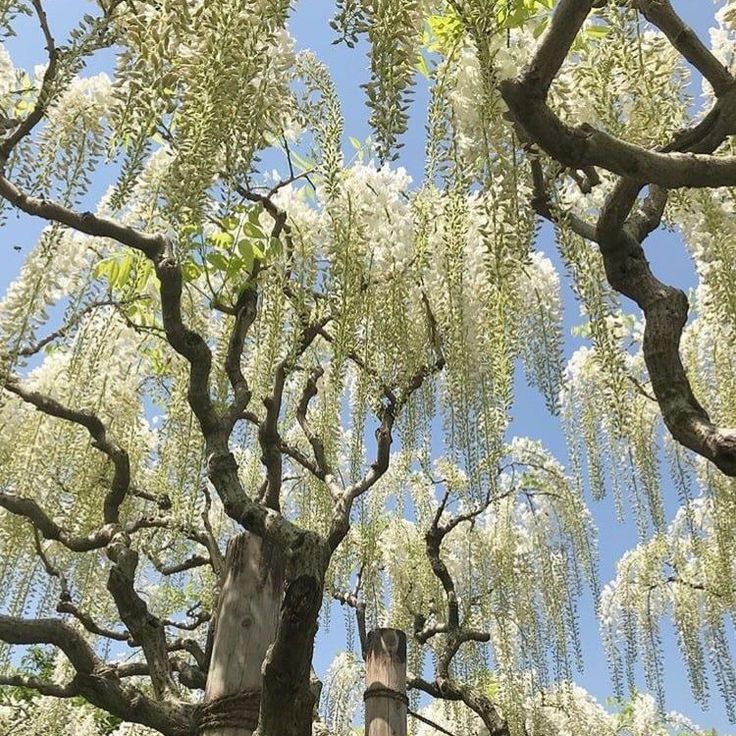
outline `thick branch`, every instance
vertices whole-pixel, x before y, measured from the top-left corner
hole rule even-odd
[[[82,636],[74,629],[58,619],[24,619],[0,614],[0,640],[10,644],[28,645],[33,644],[52,644],[61,650],[69,660],[77,672],[84,675],[92,673],[98,663],[93,651]]]
[[[4,176],[0,176],[0,195],[16,207],[30,215],[52,222],[57,222],[79,232],[98,237],[109,238],[140,251],[153,260],[157,259],[164,250],[167,242],[163,235],[148,235],[103,217],[99,217],[90,212],[78,213],[53,201],[28,196]]]
[[[219,421],[210,396],[211,351],[203,338],[184,324],[181,308],[183,281],[181,267],[172,251],[168,238],[164,235],[149,235],[89,212],[80,214],[56,202],[32,197],[24,193],[6,177],[0,175],[0,195],[20,210],[37,217],[62,224],[74,230],[98,237],[106,237],[144,253],[153,263],[160,285],[163,324],[167,339],[172,347],[190,363],[190,377],[188,399],[205,435],[220,431]]]
[[[160,290],[163,326],[169,343],[190,365],[189,387],[187,396],[189,404],[199,423],[205,438],[220,430],[220,421],[214,408],[210,394],[210,377],[212,362],[212,353],[205,340],[196,332],[190,329],[185,325],[182,314],[182,302],[183,280],[181,267],[168,245],[163,256],[152,259],[160,282]]]
[[[478,688],[463,685],[454,681],[438,679],[434,682],[429,682],[421,678],[415,677],[407,680],[407,688],[422,691],[435,698],[451,701],[460,701],[464,703],[480,717],[491,736],[509,736],[509,731],[508,725],[502,716],[498,707]]]
[[[701,72],[712,86],[716,96],[721,96],[733,85],[734,79],[727,69],[720,61],[702,42],[694,31],[686,25],[674,10],[669,0],[636,0],[635,5],[643,14],[648,21],[660,29],[668,39],[674,48],[697,69]]]
[[[499,709],[480,689],[459,684],[451,674],[452,661],[462,644],[472,641],[482,643],[490,641],[490,636],[487,632],[477,631],[464,626],[461,621],[455,583],[441,555],[441,546],[447,535],[461,523],[474,521],[496,498],[491,498],[490,491],[478,506],[443,523],[441,519],[446,509],[450,494],[446,491],[425,535],[425,550],[433,572],[443,587],[447,609],[447,621],[427,626],[425,617],[415,614],[414,637],[421,645],[438,634],[444,635],[444,641],[438,651],[436,680],[432,683],[416,677],[407,682],[410,689],[419,689],[436,698],[463,702],[480,716],[490,733],[496,736],[508,736],[508,726]]]
[[[649,188],[649,192],[638,211],[633,213],[627,220],[627,226],[635,239],[641,243],[660,226],[668,200],[668,190],[653,185]]]
[[[595,227],[591,224],[570,211],[561,211],[554,207],[549,197],[542,165],[537,155],[532,154],[530,161],[534,191],[534,196],[531,204],[537,214],[558,225],[564,224],[577,234],[589,240],[595,240],[596,236]]]
[[[7,676],[0,676],[0,686],[6,686],[26,688],[35,690],[42,695],[47,696],[65,699],[77,696],[79,693],[74,683],[69,683],[64,685],[60,685],[37,677],[25,677],[18,675],[11,675]]]
[[[493,499],[489,492],[482,503],[465,513],[455,516],[445,523],[440,522],[449,499],[450,493],[446,491],[441,502],[425,535],[425,551],[433,573],[440,583],[444,591],[447,607],[447,622],[415,632],[416,637],[423,643],[436,634],[442,633],[447,635],[445,646],[438,660],[438,672],[441,677],[448,678],[451,661],[462,644],[469,641],[486,642],[491,638],[486,632],[477,632],[464,627],[461,623],[455,583],[441,555],[441,547],[447,535],[462,523],[472,522],[487,509]]]
[[[206,669],[206,659],[205,652],[197,641],[190,638],[180,637],[167,644],[166,647],[169,652],[184,651],[190,654],[200,668]]]
[[[245,341],[247,334],[257,315],[258,297],[255,280],[252,276],[240,295],[234,308],[235,319],[228,343],[228,350],[225,363],[225,369],[234,393],[233,399],[229,410],[230,424],[234,424],[247,406],[250,400],[251,394],[247,380],[242,371],[241,362]]]
[[[279,445],[280,451],[317,478],[324,481],[325,477],[316,462],[298,448],[287,443],[281,438]]]
[[[310,686],[311,663],[318,616],[322,601],[323,589],[323,570],[301,574],[288,584],[283,599],[276,639],[265,658],[263,666],[263,685],[257,734],[286,734],[295,736],[305,732],[301,726],[312,722],[314,695]],[[304,554],[308,559],[310,555],[323,556],[323,547],[320,539],[317,549],[305,549]],[[282,705],[289,702],[288,709]]]
[[[523,73],[526,82],[536,95],[545,98],[555,77],[559,72],[572,46],[579,31],[593,7],[592,0],[561,0],[552,17],[550,24],[539,45],[535,55]]]
[[[57,541],[74,552],[86,552],[104,547],[109,543],[118,527],[113,524],[108,524],[86,536],[72,534],[50,518],[46,512],[32,499],[25,498],[9,492],[0,491],[0,506],[11,513],[29,520],[45,539]],[[128,523],[124,526],[124,532],[130,535],[142,529],[155,528],[161,528],[170,526],[170,521],[164,518],[144,517]]]
[[[281,439],[278,429],[278,423],[281,411],[286,380],[293,370],[298,360],[310,347],[330,318],[326,317],[312,324],[303,323],[299,340],[293,350],[279,362],[275,370],[272,394],[264,400],[266,416],[259,428],[258,436],[262,451],[262,461],[266,469],[267,483],[263,499],[266,506],[279,511],[282,474],[282,455],[280,447]]]
[[[184,622],[170,619],[166,619],[162,622],[167,626],[183,630],[191,631],[195,630],[204,624],[212,620],[212,616],[210,612],[206,610],[201,610],[195,613],[196,608],[198,608],[202,605],[198,603],[187,611],[187,616],[192,620]]]
[[[75,535],[71,534],[48,516],[34,500],[25,498],[9,492],[0,491],[0,507],[4,508],[11,513],[29,520],[45,539],[58,541],[70,550],[77,552],[84,552],[104,547],[112,537],[111,529],[107,527],[87,536]]]
[[[58,693],[43,693],[60,697],[67,697],[71,694],[80,695],[94,705],[127,721],[142,724],[159,731],[167,736],[194,736],[193,706],[186,704],[164,704],[154,702],[134,688],[122,686],[112,670],[97,659],[84,638],[74,629],[57,619],[24,619],[0,614],[0,640],[14,645],[51,644],[60,649],[69,660],[76,672],[73,680]],[[38,682],[44,689],[49,686]],[[42,692],[39,687],[29,685]]]
[[[106,524],[117,524],[119,520],[119,510],[130,485],[130,462],[127,452],[107,437],[107,429],[101,420],[94,413],[71,409],[52,398],[37,392],[24,389],[14,380],[9,380],[5,386],[8,391],[15,394],[47,415],[63,419],[84,427],[93,439],[92,445],[106,455],[113,464],[114,472],[110,490],[105,498],[103,506],[103,516]]]
[[[175,695],[179,690],[172,676],[169,663],[165,627],[162,621],[150,613],[145,602],[135,590],[134,583],[138,559],[137,553],[130,549],[128,541],[123,535],[117,535],[107,548],[108,556],[113,563],[109,576],[107,587],[112,595],[121,618],[134,638],[140,645],[150,668],[150,677],[154,692],[159,699]]]
[[[393,440],[392,431],[395,420],[395,403],[390,403],[382,409],[381,422],[375,433],[376,439],[376,457],[364,477],[346,489],[335,505],[333,516],[328,537],[328,544],[333,551],[337,548],[348,532],[350,527],[350,516],[355,500],[369,490],[385,473],[388,469],[390,460],[390,450]]]
[[[178,673],[178,679],[180,684],[189,689],[198,690],[204,690],[206,683],[206,673],[201,670],[198,666],[193,665],[179,657],[171,657],[169,661],[171,669]],[[121,664],[115,664],[114,669],[116,676],[122,679],[130,677],[143,677],[150,676],[150,666],[145,662],[128,662]]]
[[[577,170],[590,166],[599,166],[621,176],[670,188],[709,188],[736,185],[736,157],[678,153],[662,153],[648,150],[634,144],[626,142],[587,124],[572,128],[561,121],[538,95],[538,90],[528,86],[524,79],[502,81],[501,90],[515,120],[530,139],[563,165]]]
[[[208,444],[208,476],[221,499],[228,516],[242,525],[246,530],[268,539],[278,545],[288,549],[298,547],[307,532],[291,522],[279,513],[252,500],[245,491],[238,475],[238,467],[234,457],[220,437],[215,436]]]
[[[70,601],[62,601],[58,603],[56,608],[57,612],[62,613],[70,614],[80,622],[84,628],[92,634],[112,640],[124,642],[134,645],[132,638],[127,632],[121,632],[105,628],[98,625],[91,616],[82,610]]]
[[[159,573],[164,576],[169,576],[178,574],[196,568],[211,565],[212,563],[211,558],[200,555],[193,555],[179,563],[175,563],[170,565],[166,565],[149,553],[148,556],[154,566]]]
[[[376,455],[374,461],[363,478],[355,482],[344,491],[335,505],[327,543],[334,552],[349,530],[350,515],[355,500],[372,488],[389,468],[391,446],[393,441],[392,430],[397,417],[410,400],[414,393],[422,387],[426,379],[444,369],[445,363],[441,342],[434,317],[425,295],[424,301],[432,344],[436,357],[434,363],[421,366],[400,391],[389,388],[384,388],[385,402],[378,414],[379,426],[376,430]]]
[[[640,243],[660,223],[667,195],[661,188],[652,188],[639,213],[630,215],[646,182],[661,187],[713,187],[736,182],[736,158],[709,156],[736,127],[733,102],[736,97],[736,87],[729,76],[688,32],[666,0],[642,0],[637,4],[652,22],[659,24],[674,44],[711,79],[720,96],[712,111],[698,126],[681,134],[661,152],[646,150],[584,125],[574,130],[562,122],[545,103],[550,79],[539,71],[541,61],[551,65],[553,77],[559,68],[559,55],[568,51],[592,3],[562,0],[534,61],[519,79],[502,82],[501,89],[516,125],[522,130],[525,138],[538,145],[559,162],[576,170],[593,164],[623,176],[606,201],[593,234],[574,227],[577,232],[599,243],[609,283],[620,293],[634,300],[644,312],[646,323],[643,351],[655,394],[665,422],[675,440],[706,457],[727,475],[736,475],[736,430],[716,427],[693,394],[679,355],[680,338],[687,319],[688,305],[685,294],[655,279]],[[540,169],[535,170],[535,184],[539,190]]]
[[[320,366],[316,366],[310,372],[296,410],[297,421],[310,444],[313,452],[319,474],[323,481],[331,472],[327,461],[323,439],[314,431],[308,418],[309,403],[318,395],[317,381],[324,375],[324,369]]]

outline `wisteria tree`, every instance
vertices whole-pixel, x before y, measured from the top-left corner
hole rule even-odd
[[[351,732],[365,632],[388,625],[407,631],[411,694],[451,733],[526,736],[701,733],[693,724],[663,711],[661,621],[672,620],[696,699],[706,702],[713,683],[736,720],[736,672],[730,642],[736,596],[736,372],[732,348],[736,321],[736,162],[730,137],[736,132],[736,2],[722,4],[709,44],[692,33],[667,0],[337,0],[332,25],[335,39],[370,55],[367,101],[374,136],[345,156],[343,112],[328,68],[311,52],[297,52],[289,30],[290,0],[101,0],[61,39],[39,0],[3,0],[0,23],[8,36],[35,26],[48,63],[25,71],[0,49],[0,192],[3,218],[40,221],[44,228],[0,306],[0,642],[0,731],[16,734],[279,736]],[[597,599],[608,660],[624,707],[608,712],[573,681],[582,657],[576,605],[587,589]],[[635,518],[641,542],[620,560],[616,580],[598,590],[595,525],[585,503],[612,492],[620,518]],[[568,457],[556,458],[534,439],[509,436],[518,364],[568,438]],[[646,258],[647,238],[661,226],[678,231],[694,259],[699,285],[690,295],[656,278]],[[551,260],[537,249],[540,222],[552,222],[560,262],[583,308],[585,346],[564,362],[560,278]],[[354,610],[356,642],[347,641],[322,688],[311,668],[317,630],[336,601]],[[413,183],[396,160],[408,131],[412,89],[420,77],[429,87],[424,178]],[[635,692],[637,662],[642,662],[650,695]],[[680,511],[668,519],[663,494],[675,495]],[[696,106],[690,96],[699,76],[704,88]]]

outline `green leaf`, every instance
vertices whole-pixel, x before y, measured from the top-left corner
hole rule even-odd
[[[260,215],[263,211],[263,207],[261,204],[257,204],[250,208],[248,215],[248,222],[255,226],[259,226]]]
[[[247,237],[257,239],[265,239],[266,236],[262,229],[256,225],[250,222],[243,224],[243,232]]]
[[[185,224],[181,229],[181,235],[186,238],[193,236],[200,231],[198,226],[193,224]]]
[[[221,253],[216,251],[207,253],[206,259],[209,264],[218,271],[226,272],[227,271],[229,263],[228,259]]]
[[[220,231],[212,235],[207,239],[216,247],[223,249],[228,249],[232,246],[234,239],[233,235],[228,232]]]
[[[423,53],[419,52],[417,56],[417,69],[425,78],[429,78],[431,73],[426,59]]]
[[[133,255],[129,253],[124,256],[120,259],[120,268],[116,284],[117,288],[122,288],[128,282],[133,265]]]
[[[538,25],[534,28],[533,33],[534,38],[539,38],[544,32],[549,24],[549,16],[542,18]]]
[[[610,31],[607,26],[599,25],[592,25],[585,29],[585,35],[589,38],[596,40],[602,39],[608,35]]]
[[[245,270],[250,270],[245,265],[243,260],[236,256],[232,256],[228,262],[225,278],[229,281],[231,279],[239,273]],[[252,261],[251,266],[252,268]]]
[[[127,253],[122,255],[117,255],[106,258],[98,262],[94,268],[94,274],[96,278],[102,278],[106,279],[112,289],[120,289],[127,283],[130,276],[134,261],[135,256],[131,253]]]
[[[201,266],[191,259],[186,259],[182,264],[182,275],[185,282],[193,281],[201,275],[203,271]]]
[[[464,31],[464,26],[462,21],[455,12],[451,10],[448,14],[440,15],[430,15],[427,19],[427,23],[429,30],[429,37],[434,41],[426,46],[428,51],[446,54],[452,49],[461,38]]]
[[[292,160],[304,171],[310,170],[314,168],[315,164],[313,160],[302,156],[296,152],[292,151],[291,156]]]
[[[115,260],[114,258],[107,258],[98,262],[94,267],[93,272],[96,278],[105,278],[109,279],[111,268]]]
[[[255,261],[264,259],[264,252],[255,244],[253,240],[243,239],[238,242],[236,246],[243,260],[241,260],[246,271],[251,272]]]

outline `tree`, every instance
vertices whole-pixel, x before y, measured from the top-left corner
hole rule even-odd
[[[613,671],[622,695],[641,651],[648,684],[662,704],[660,619],[674,620],[696,697],[707,698],[709,669],[733,716],[736,688],[728,629],[736,600],[735,387],[729,342],[734,323],[732,210],[736,163],[730,152],[736,86],[730,69],[736,5],[724,4],[711,51],[685,26],[668,0],[338,0],[332,28],[350,46],[367,41],[372,72],[366,90],[375,138],[345,163],[341,104],[327,69],[311,52],[296,53],[288,31],[289,1],[101,0],[60,45],[39,0],[0,2],[5,32],[36,19],[49,63],[29,76],[2,51],[0,185],[5,215],[39,217],[45,228],[1,305],[0,534],[3,548],[0,641],[36,647],[23,663],[9,649],[1,682],[8,705],[0,714],[18,733],[28,709],[40,714],[35,733],[75,716],[90,733],[300,735],[321,729],[349,730],[359,662],[341,654],[326,685],[327,725],[314,720],[317,691],[309,670],[320,616],[333,598],[354,609],[361,645],[369,628],[387,623],[409,631],[410,688],[458,706],[439,715],[470,734],[482,725],[491,734],[698,730],[658,711],[655,698],[639,695],[611,714],[570,683],[580,652],[575,605],[586,586],[597,592],[594,528],[583,495],[613,489],[621,515],[635,514],[643,541],[620,561],[618,578],[602,592],[600,606]],[[518,360],[552,412],[560,414],[569,440],[569,469],[534,440],[508,437]],[[655,278],[645,256],[645,239],[663,223],[684,233],[699,273],[692,320],[684,292]],[[550,259],[534,249],[540,216],[553,224],[561,257],[584,310],[586,346],[564,366],[559,277]],[[417,64],[431,85],[425,179],[418,187],[392,163],[405,133]],[[689,67],[701,74],[710,111],[697,120],[689,112]],[[668,526],[661,497],[665,458],[681,508]],[[114,76],[85,72],[104,49],[115,54]],[[635,301],[643,317],[626,315],[619,296]],[[261,173],[261,158],[281,168],[275,178]],[[88,203],[100,184],[110,185],[93,210]]]

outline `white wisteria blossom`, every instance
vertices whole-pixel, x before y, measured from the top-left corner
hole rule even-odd
[[[363,694],[373,629],[401,629],[406,635],[407,694],[376,686],[401,717],[406,701],[415,736],[665,736],[706,733],[677,712],[667,689],[665,632],[673,630],[698,706],[718,697],[736,722],[736,653],[732,644],[736,591],[736,366],[732,352],[736,306],[734,2],[716,7],[709,44],[695,37],[669,0],[335,0],[329,32],[348,48],[316,54],[296,12],[321,13],[322,5],[281,0],[69,0],[63,35],[58,7],[44,0],[0,0],[0,216],[9,244],[21,252],[0,306],[0,733],[55,736],[348,736],[364,729]],[[648,262],[649,236],[663,224],[681,237],[694,265],[691,294],[660,280]],[[583,665],[594,657],[579,613],[596,609],[612,676],[612,699],[604,706],[585,687]],[[610,554],[606,493],[621,523],[633,525],[631,548],[603,562],[614,578],[599,584],[599,553]],[[354,97],[343,110],[345,79],[364,90],[370,137],[359,140]],[[402,151],[408,140],[425,143],[423,162]]]

